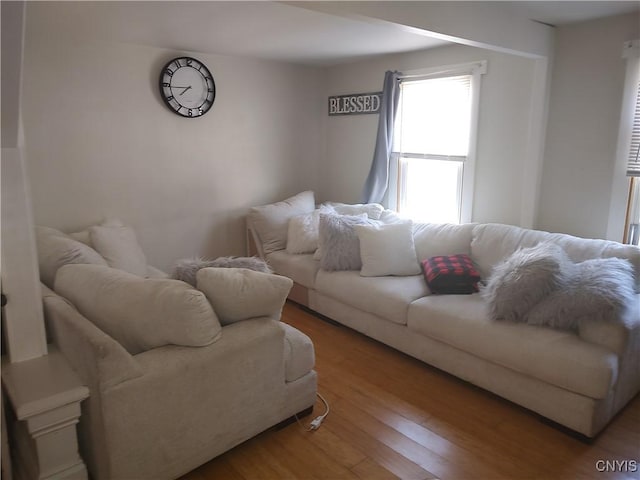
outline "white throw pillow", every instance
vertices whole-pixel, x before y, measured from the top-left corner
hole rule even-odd
[[[109,266],[143,277],[147,276],[147,263],[146,258],[137,240],[134,230],[130,227],[122,225],[112,224],[101,224],[103,225],[89,227],[91,242],[96,250],[105,258]]]
[[[107,266],[107,263],[103,257],[90,247],[71,238],[59,231],[55,229],[47,227],[36,226],[35,230],[37,246],[40,277],[43,283],[49,287],[53,288],[55,277],[59,268],[67,264],[94,264]]]
[[[287,253],[296,254],[312,253],[316,251],[318,247],[319,235],[319,220],[320,210],[314,210],[313,212],[293,217],[289,220],[286,249]]]
[[[84,316],[117,341],[132,355],[154,348],[170,344],[185,346],[205,346],[217,340],[221,333],[221,327],[216,315],[203,293],[178,280],[166,279],[144,279],[126,272],[106,266],[90,265],[66,265],[60,269],[55,281],[55,291],[71,301]]]
[[[360,241],[360,253],[362,264],[360,275],[368,277],[377,276],[402,276],[417,275],[422,272],[416,255],[412,231],[412,222],[390,224],[369,226],[358,225],[354,227]]]
[[[246,319],[266,316],[278,320],[285,302],[290,290],[293,285],[293,281],[287,277],[239,268],[220,268],[209,267],[198,270],[197,275],[197,288],[203,292],[213,307],[223,325],[225,325]]]
[[[314,192],[310,191],[305,191],[283,201],[272,204],[262,206],[252,207],[248,215],[248,220],[251,227],[255,230],[262,244],[264,255],[272,252],[285,249],[287,240],[288,226],[289,221],[292,217],[303,214],[312,212],[315,208],[315,201]]]

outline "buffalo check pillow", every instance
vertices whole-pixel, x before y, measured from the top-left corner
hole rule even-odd
[[[432,293],[437,294],[469,294],[478,292],[478,283],[481,278],[470,257],[465,254],[457,254],[459,255],[441,256],[434,256],[421,262],[422,267],[426,282]]]

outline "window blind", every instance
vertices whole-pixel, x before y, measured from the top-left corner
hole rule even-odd
[[[630,145],[627,166],[627,176],[640,177],[640,97],[640,80],[637,86],[635,108],[634,112]]]

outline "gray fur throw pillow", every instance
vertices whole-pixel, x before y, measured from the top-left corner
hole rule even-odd
[[[566,266],[572,263],[562,248],[554,244],[548,243],[541,243],[533,247],[519,249],[502,262],[494,266],[485,286],[481,288],[481,294],[486,301],[490,317],[496,320],[505,320],[517,322],[523,322],[530,309],[544,298],[558,286],[564,284],[567,271]]]
[[[359,270],[362,268],[362,262],[360,256],[360,245],[359,238],[353,227],[356,225],[369,225],[374,223],[367,219],[366,214],[356,216],[328,214],[321,213],[319,224],[319,248],[322,252],[320,260],[320,267],[326,271]]]
[[[534,306],[526,316],[526,322],[535,325],[545,325],[555,328],[576,330],[582,320],[609,321],[621,319],[626,322],[633,322],[639,320],[628,318],[627,312],[631,312],[635,298],[633,268],[629,261],[617,258],[602,258],[589,260],[569,266],[570,275],[566,275],[562,284],[541,301]]]
[[[234,257],[228,256],[219,258],[212,260],[208,260],[197,257],[179,260],[175,264],[171,278],[183,281],[195,287],[196,285],[196,273],[202,268],[208,267],[229,268],[242,268],[267,273],[272,273],[272,270],[264,260],[258,257]]]

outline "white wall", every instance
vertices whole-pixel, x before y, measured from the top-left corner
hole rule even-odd
[[[28,3],[24,68],[23,103],[26,149],[36,223],[71,231],[102,221],[105,216],[116,216],[134,227],[150,263],[166,270],[175,259],[197,254],[213,256],[245,253],[244,217],[249,206],[270,202],[312,187],[320,158],[322,100],[320,93],[321,71],[274,62],[192,53],[209,67],[217,84],[217,96],[212,110],[200,119],[185,119],[170,112],[159,97],[157,84],[160,68],[171,58],[187,53],[121,43],[107,43],[85,37],[80,43],[57,31],[45,3]]]
[[[615,167],[619,120],[626,63],[622,57],[623,42],[640,37],[640,26],[636,13],[561,27],[557,29],[555,58],[552,78],[545,159],[543,170],[537,227],[546,230],[563,232],[585,237],[606,238],[611,193],[612,177]]]
[[[381,91],[385,70],[404,71],[483,60],[488,60],[488,71],[482,78],[473,215],[473,221],[520,224],[524,178],[521,173],[527,147],[528,131],[528,120],[531,110],[531,92],[535,60],[471,47],[454,45],[421,52],[387,56],[355,64],[335,67],[328,70],[327,95],[334,95],[360,92]],[[378,119],[377,115],[342,116],[328,117],[325,110],[325,120],[327,132],[327,152],[320,176],[319,197],[352,203],[358,200],[372,160]]]

